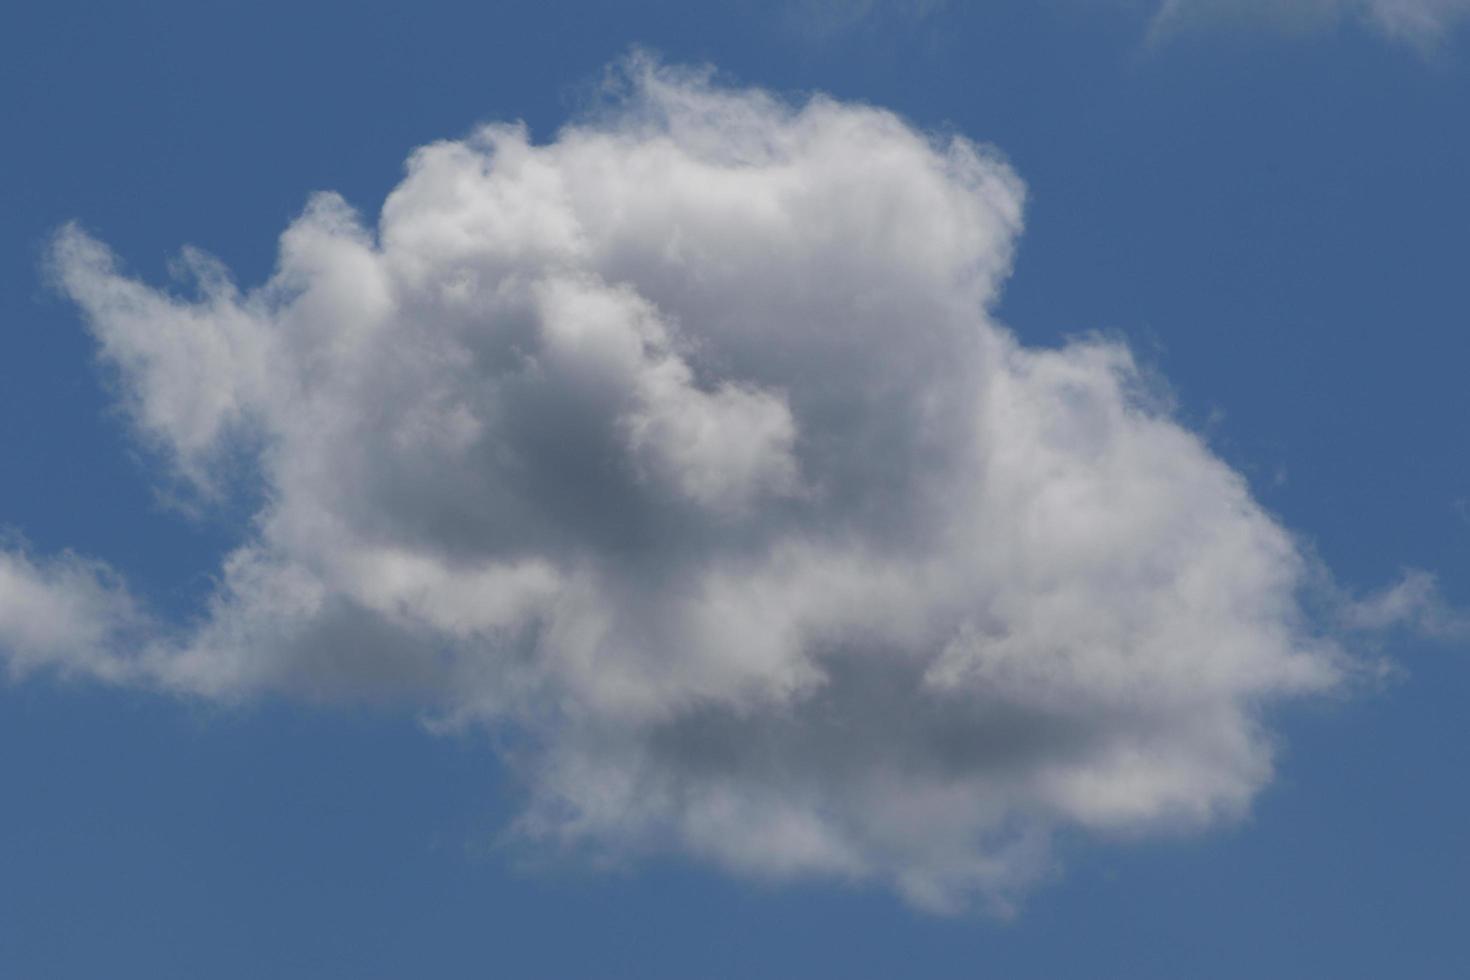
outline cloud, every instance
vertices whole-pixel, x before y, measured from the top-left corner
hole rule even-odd
[[[140,436],[204,499],[231,492],[244,466],[262,501],[206,608],[185,625],[139,629],[136,605],[108,571],[75,559],[5,558],[0,640],[16,670],[50,661],[68,670],[226,701],[261,695],[384,702],[423,712],[436,727],[483,726],[509,733],[505,761],[526,778],[527,806],[511,832],[538,847],[605,862],[671,851],[746,875],[883,882],[926,909],[1005,904],[1050,869],[1049,839],[1060,829],[1131,835],[1204,827],[1240,816],[1273,773],[1266,706],[1338,688],[1352,665],[1299,604],[1316,571],[1289,534],[1252,499],[1244,480],[1178,424],[1120,343],[1090,337],[1053,349],[1028,348],[989,316],[1022,226],[1023,183],[994,153],[963,138],[927,136],[884,110],[816,97],[798,105],[635,57],[622,67],[611,104],[536,146],[520,126],[495,125],[417,150],[372,227],[334,194],[318,194],[281,237],[278,268],[266,284],[242,291],[213,259],[185,253],[194,288],[181,296],[130,279],[104,245],[71,226],[52,245],[53,276],[83,312]]]
[[[1442,594],[1434,576],[1421,570],[1408,570],[1393,586],[1369,596],[1342,604],[1342,621],[1346,629],[1369,632],[1404,629],[1430,640],[1455,641],[1470,639],[1470,614],[1452,605]]]
[[[0,656],[13,679],[43,668],[115,682],[131,681],[138,673],[127,653],[135,634],[146,628],[145,617],[116,574],[102,564],[67,554],[38,563],[19,545],[0,550]]]
[[[1406,42],[1425,50],[1433,49],[1470,14],[1470,0],[1284,0],[1162,0],[1154,19],[1153,32],[1155,36],[1171,33],[1191,25],[1229,21],[1271,23],[1290,30],[1303,30],[1333,26],[1345,20],[1364,24],[1397,41]]]
[[[1157,42],[1183,32],[1229,25],[1269,26],[1295,34],[1333,28],[1345,22],[1360,25],[1428,53],[1433,51],[1470,16],[1470,0],[1102,0],[1088,0],[1094,6],[1109,5],[1138,12],[1149,18],[1149,36]],[[783,22],[799,34],[819,40],[882,24],[921,23],[947,8],[946,0],[788,0],[783,7]]]
[[[947,6],[947,0],[787,0],[781,7],[781,22],[796,34],[814,39],[824,39],[848,33],[861,28],[899,23],[917,24]]]

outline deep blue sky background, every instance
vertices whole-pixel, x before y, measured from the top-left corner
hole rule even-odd
[[[1434,570],[1452,601],[1470,602],[1470,395],[1465,285],[1470,276],[1470,37],[1463,31],[1432,58],[1351,27],[1298,37],[1261,30],[1199,31],[1149,46],[1144,6],[1071,0],[955,4],[924,17],[884,15],[824,32],[803,29],[775,2],[717,8],[695,2],[297,5],[161,2],[14,4],[0,18],[0,526],[22,531],[39,554],[67,547],[112,561],[160,608],[186,611],[230,539],[227,519],[188,520],[163,507],[115,412],[76,315],[45,288],[38,260],[48,233],[76,217],[154,282],[182,243],[215,252],[249,285],[269,275],[277,235],[313,189],[335,189],[373,215],[411,147],[484,121],[522,118],[544,138],[580,106],[604,66],[637,42],[676,62],[712,62],[734,80],[797,93],[817,89],[894,109],[925,127],[951,128],[999,147],[1031,187],[1028,225],[1000,316],[1030,343],[1095,329],[1120,333],[1173,383],[1181,412],[1352,588],[1382,587],[1405,565]],[[1470,976],[1464,917],[1470,890],[1470,659],[1405,637],[1385,643],[1404,671],[1380,691],[1283,715],[1281,771],[1245,826],[1179,842],[1073,842],[1060,877],[1033,894],[1014,921],[925,918],[885,892],[810,885],[768,888],[669,863],[609,877],[566,869],[523,873],[492,841],[517,796],[482,741],[427,736],[410,717],[268,705],[230,711],[44,680],[0,687],[0,977],[792,976]]]

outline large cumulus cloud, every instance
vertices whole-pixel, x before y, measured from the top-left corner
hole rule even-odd
[[[634,58],[609,105],[537,146],[522,127],[496,125],[418,150],[371,227],[334,194],[318,194],[282,237],[277,272],[245,292],[209,257],[186,252],[194,286],[185,297],[129,279],[103,244],[70,227],[53,244],[54,276],[83,312],[140,434],[203,499],[232,492],[244,472],[260,505],[206,607],[188,624],[149,624],[112,572],[73,558],[47,563],[12,552],[0,571],[0,634],[13,659],[222,700],[265,694],[406,704],[439,725],[496,727],[529,788],[516,834],[601,861],[672,850],[746,874],[882,880],[924,906],[954,908],[973,895],[1000,902],[1048,868],[1047,838],[1059,828],[1132,833],[1205,825],[1240,814],[1272,774],[1264,707],[1339,684],[1344,661],[1298,604],[1313,569],[1289,534],[1254,502],[1244,481],[1175,421],[1119,343],[1090,339],[1055,349],[1028,349],[988,315],[1022,224],[1023,184],[1001,160],[964,138],[924,135],[886,111],[818,97],[797,105]],[[65,599],[75,630],[51,637],[25,611]]]

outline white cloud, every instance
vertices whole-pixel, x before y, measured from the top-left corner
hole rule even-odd
[[[319,194],[282,236],[278,271],[263,287],[240,292],[217,264],[190,252],[199,294],[182,299],[125,277],[104,245],[69,227],[54,242],[56,279],[82,309],[140,431],[184,479],[212,494],[226,490],[220,465],[250,459],[265,501],[194,627],[117,646],[135,607],[105,573],[69,558],[45,567],[12,555],[0,601],[0,645],[21,668],[42,662],[226,700],[270,692],[326,700],[366,698],[406,704],[445,726],[485,724],[517,731],[508,761],[527,777],[530,801],[515,831],[542,844],[612,861],[670,850],[746,874],[883,881],[928,908],[1004,902],[1048,869],[1048,837],[1060,827],[1111,833],[1201,827],[1242,814],[1273,771],[1263,706],[1339,685],[1347,663],[1297,604],[1314,571],[1288,533],[1253,501],[1243,480],[1160,408],[1122,345],[1094,339],[1030,350],[988,316],[1022,224],[1023,185],[991,152],[961,138],[931,138],[884,111],[818,97],[798,106],[634,58],[620,102],[537,146],[512,125],[420,148],[371,229],[335,194]]]
[[[44,667],[121,683],[141,676],[136,662],[128,654],[134,636],[147,625],[135,602],[114,573],[103,565],[68,554],[39,563],[18,546],[0,551],[0,656],[12,677],[20,677]]]
[[[1343,626],[1350,630],[1374,632],[1395,629],[1406,629],[1429,639],[1456,641],[1470,638],[1470,614],[1452,605],[1442,594],[1435,577],[1421,570],[1408,570],[1393,586],[1369,596],[1341,604]]]
[[[1227,20],[1273,23],[1289,29],[1306,29],[1332,26],[1345,20],[1367,25],[1394,39],[1427,49],[1434,47],[1470,14],[1470,0],[1163,0],[1153,22],[1155,35],[1172,32],[1188,24]]]

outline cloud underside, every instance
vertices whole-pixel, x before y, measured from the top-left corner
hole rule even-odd
[[[1023,185],[1005,164],[965,138],[925,136],[887,112],[819,97],[797,105],[633,58],[608,106],[538,146],[517,126],[493,126],[418,150],[371,228],[335,194],[319,194],[282,236],[278,269],[265,285],[243,292],[213,259],[187,251],[187,297],[129,279],[103,244],[70,227],[53,244],[55,278],[82,310],[139,434],[203,501],[247,490],[263,503],[220,569],[213,598],[187,624],[151,622],[114,573],[79,558],[0,553],[0,642],[16,675],[43,668],[231,702],[257,695],[390,702],[422,713],[437,726],[486,726],[508,733],[507,762],[527,780],[527,805],[511,832],[541,848],[607,862],[672,851],[747,875],[880,881],[929,909],[1004,902],[1049,869],[1048,841],[1059,828],[1128,834],[1202,827],[1241,814],[1272,773],[1263,707],[1337,685],[1344,662],[1297,605],[1312,570],[1289,534],[1253,501],[1243,480],[1170,417],[1121,344],[1090,338],[1056,349],[1027,349],[988,315],[1021,227]]]

